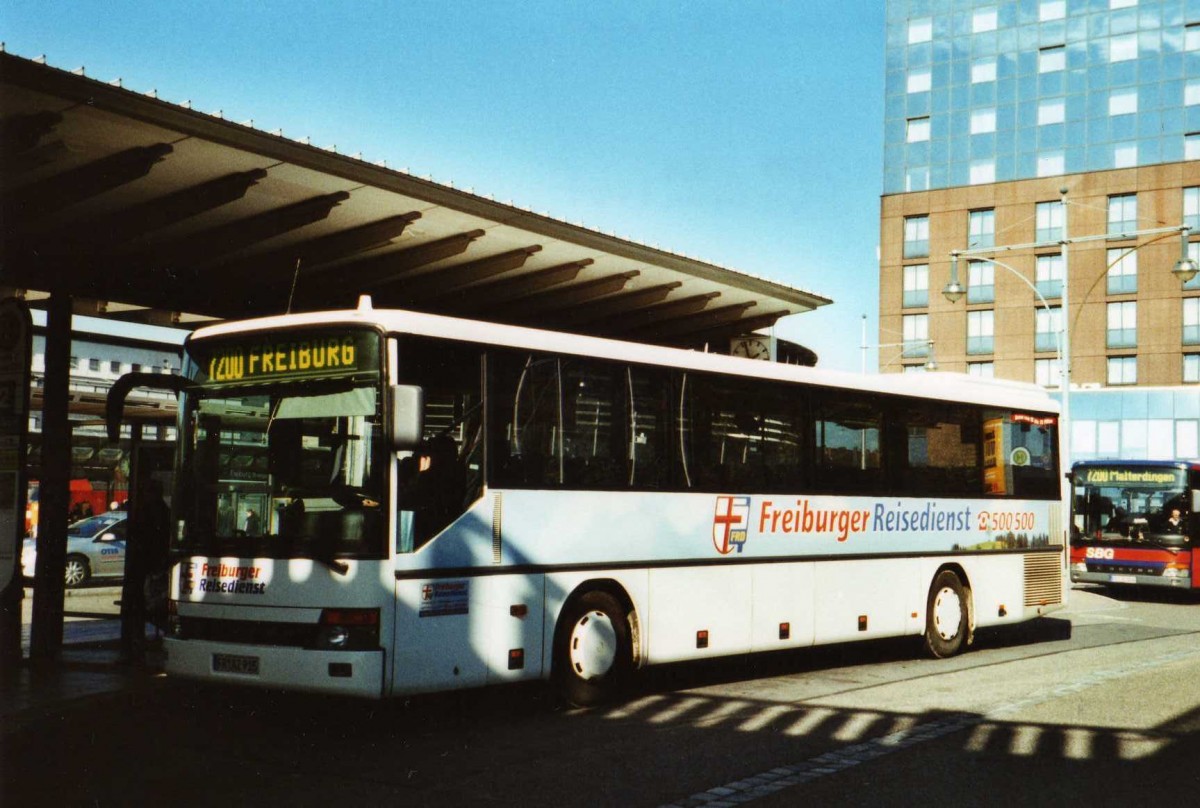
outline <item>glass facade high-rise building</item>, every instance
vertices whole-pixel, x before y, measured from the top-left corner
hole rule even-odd
[[[1186,0],[888,0],[887,13],[884,192],[889,194],[1184,161],[1198,157],[1187,152],[1200,146],[1200,2]]]
[[[1069,337],[1071,400],[1070,444],[1073,457],[1200,457],[1200,277],[1183,284],[1170,272],[1182,249],[1177,233],[1146,235],[1185,224],[1193,228],[1183,248],[1200,260],[1200,0],[887,0],[883,195],[881,207],[879,344],[894,343],[910,323],[921,322],[924,344],[934,344],[939,369],[1036,383],[1054,391],[1062,386],[1061,340]],[[951,278],[951,252],[973,250],[957,264],[963,299],[952,302],[940,293]],[[885,372],[918,372],[924,358],[879,356]]]

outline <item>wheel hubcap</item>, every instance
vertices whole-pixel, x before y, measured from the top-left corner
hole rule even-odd
[[[614,626],[608,615],[600,611],[591,611],[582,616],[573,627],[570,638],[570,661],[572,669],[579,678],[587,680],[598,678],[609,672],[615,663],[617,650],[617,634]]]
[[[960,600],[954,590],[949,587],[945,587],[938,592],[933,605],[933,618],[936,631],[942,640],[951,640],[957,636],[962,618],[962,606]]]
[[[75,585],[81,582],[84,578],[84,571],[82,565],[78,562],[72,561],[68,561],[66,566],[65,575],[65,581],[67,585]]]

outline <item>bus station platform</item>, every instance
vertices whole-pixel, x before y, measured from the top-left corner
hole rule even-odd
[[[116,698],[153,687],[155,681],[164,679],[161,644],[152,625],[147,624],[146,650],[142,660],[130,661],[122,659],[120,644],[120,620],[115,618],[64,622],[63,644],[59,660],[45,663],[26,661],[13,675],[0,678],[0,735],[8,735],[38,721],[73,708],[84,708],[97,698]],[[25,625],[22,641],[24,653],[28,653],[28,625]]]

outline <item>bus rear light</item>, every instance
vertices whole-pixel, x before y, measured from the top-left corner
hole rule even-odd
[[[379,647],[380,615],[378,609],[324,609],[320,616],[318,629],[316,635],[316,648],[328,650],[371,650]]]
[[[779,640],[788,640],[790,637],[790,623],[784,622],[779,624]]]
[[[520,670],[524,668],[524,653],[523,649],[511,649],[508,653],[508,670]]]
[[[704,649],[708,647],[709,641],[709,634],[707,630],[701,630],[696,632],[696,647],[699,649]]]
[[[862,632],[867,631],[868,625],[868,619],[867,615],[860,615],[858,618],[858,631]]]

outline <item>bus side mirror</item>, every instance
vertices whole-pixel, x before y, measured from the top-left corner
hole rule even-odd
[[[423,434],[424,393],[420,386],[411,385],[396,385],[391,387],[391,446],[393,451],[413,450],[420,442]]]

